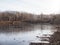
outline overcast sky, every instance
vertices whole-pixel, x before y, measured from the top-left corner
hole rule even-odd
[[[10,11],[21,11],[31,13],[38,14],[42,13],[46,14],[55,13],[59,13],[60,11],[60,0],[0,0],[0,11],[7,11],[5,10]]]

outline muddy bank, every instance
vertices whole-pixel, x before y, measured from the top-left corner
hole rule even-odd
[[[51,36],[49,42],[50,40],[50,44],[56,45],[60,45],[60,32],[58,31],[56,32]]]

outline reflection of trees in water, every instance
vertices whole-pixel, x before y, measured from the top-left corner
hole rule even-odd
[[[32,24],[28,23],[24,23],[22,24],[18,26],[19,25],[15,26],[8,26],[0,27],[0,32],[13,32],[11,31],[16,32],[25,31],[23,32],[27,31],[25,32],[38,29],[42,30],[47,29],[52,29],[54,28],[50,25],[46,25],[42,24],[43,25],[39,24]]]
[[[0,28],[0,32],[6,32],[6,33],[14,31],[13,32],[27,31],[30,31],[33,27],[35,25],[26,23],[24,24],[22,24],[18,26],[1,26]]]

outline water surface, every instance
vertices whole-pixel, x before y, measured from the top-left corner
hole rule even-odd
[[[0,45],[29,45],[30,43],[30,42],[35,41],[39,42],[37,41],[44,41],[46,40],[44,39],[49,40],[48,38],[43,39],[45,38],[40,38],[43,37],[49,37],[53,34],[55,34],[53,33],[57,30],[53,27],[55,26],[49,25],[42,25],[42,26],[39,24],[31,24],[33,25],[23,27],[21,28],[10,28],[4,29],[0,29]]]

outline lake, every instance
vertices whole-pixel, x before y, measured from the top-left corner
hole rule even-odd
[[[25,26],[27,25],[23,26],[25,27],[18,28],[12,27],[0,29],[0,45],[29,45],[31,43],[29,42],[38,41],[36,42],[41,41],[41,42],[43,41],[47,42],[45,41],[49,42],[49,39],[47,37],[49,37],[54,34],[55,31],[56,33],[57,29],[56,30],[54,26],[49,24],[50,25],[47,25],[43,24],[45,25],[37,24],[32,24],[30,25]],[[46,37],[46,38],[42,38],[42,37]]]

